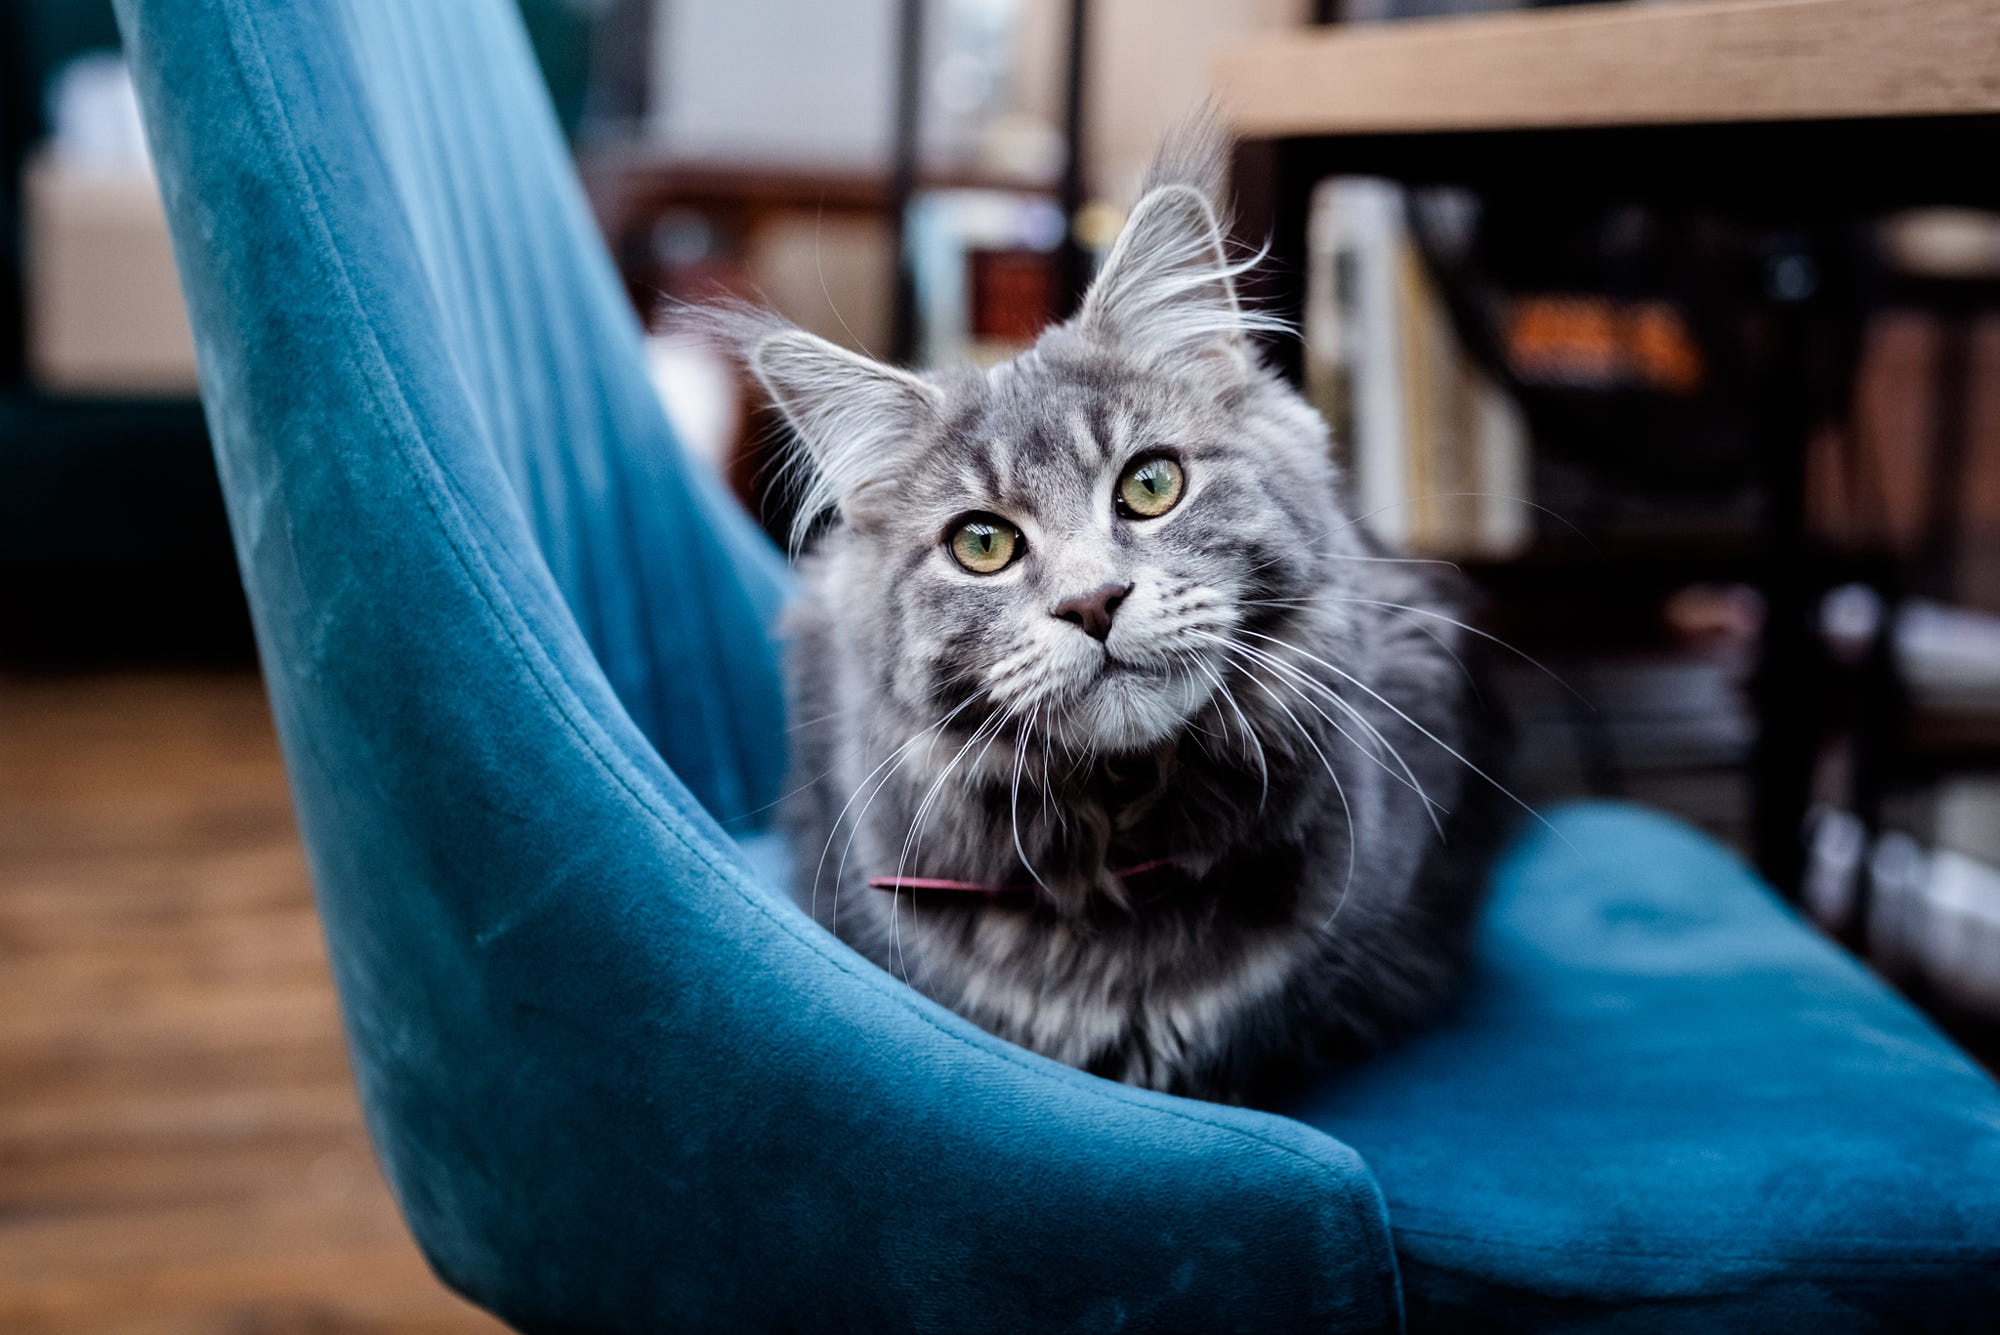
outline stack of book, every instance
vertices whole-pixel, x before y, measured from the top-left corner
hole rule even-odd
[[[1350,470],[1356,506],[1373,532],[1390,543],[1427,555],[1497,559],[1521,552],[1533,536],[1528,438],[1521,412],[1504,390],[1467,356],[1408,230],[1404,192],[1388,181],[1337,177],[1317,189],[1309,226],[1309,270],[1304,332],[1308,392],[1333,426],[1336,449]]]
[[[1962,1012],[2000,1021],[2000,780],[1989,777],[1948,779],[1929,794],[1923,812],[1906,808],[1897,813],[1897,827],[1873,838],[1854,814],[1832,807],[1816,810],[1811,827],[1804,899],[1814,917],[1836,933],[1859,934],[1875,967],[1905,985],[1917,984]]]

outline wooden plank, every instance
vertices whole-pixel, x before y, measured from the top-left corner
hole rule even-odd
[[[252,1331],[366,1331],[397,1335],[497,1332],[500,1325],[450,1294],[426,1269],[369,1154],[278,753],[257,680],[246,675],[0,682],[0,1331],[179,1335]]]
[[[23,1156],[0,1183],[0,1212],[90,1215],[169,1205],[242,1201],[267,1193],[275,1181],[289,1184],[292,1190],[306,1196],[344,1199],[366,1185],[373,1172],[368,1146],[357,1128],[347,1128],[335,1136],[318,1130],[290,1131],[202,1146],[202,1153],[160,1153],[148,1146],[90,1144],[68,1152]]]
[[[2000,0],[1682,0],[1678,3],[1589,6],[1452,19],[1285,31],[1258,36],[1224,54],[1218,67],[1218,99],[1238,133],[1248,138],[1351,134],[1887,118],[2000,113]]]

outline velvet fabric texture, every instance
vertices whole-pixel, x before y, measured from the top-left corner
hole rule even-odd
[[[1141,1094],[1038,1059],[987,1036],[861,961],[754,875],[725,829],[752,830],[777,794],[785,734],[769,625],[786,589],[781,559],[679,453],[643,373],[634,321],[590,222],[515,17],[499,0],[139,0],[119,6],[174,234],[226,493],[372,1136],[415,1235],[446,1280],[518,1326],[543,1330],[1379,1330],[1397,1321],[1396,1275],[1378,1188],[1351,1150],[1296,1121]]]
[[[499,0],[119,0],[197,339],[209,418],[372,1136],[413,1231],[443,1277],[525,1330],[1396,1330],[1404,1316],[1439,1327],[1699,1329],[1740,1313],[1946,1319],[1994,1286],[1999,1105],[1989,1084],[1908,1010],[1819,943],[1710,845],[1653,817],[1604,808],[1561,816],[1566,842],[1531,833],[1508,862],[1481,972],[1461,1014],[1441,1031],[1328,1081],[1286,1117],[1153,1096],[1090,1078],[994,1041],[863,962],[789,905],[756,837],[777,794],[785,737],[771,628],[788,583],[780,558],[673,442],[641,369],[635,324],[589,220],[514,14]]]
[[[1412,1331],[1966,1331],[2000,1328],[2000,1098],[1993,1085],[1908,1005],[1774,899],[1733,856],[1677,822],[1627,806],[1577,805],[1523,831],[1498,868],[1472,980],[1449,1023],[1317,1087],[1287,1110],[1359,1148],[1386,1190]]]

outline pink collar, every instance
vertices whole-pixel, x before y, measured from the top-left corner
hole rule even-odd
[[[1031,883],[996,884],[923,877],[890,877],[870,877],[867,883],[870,887],[893,892],[910,891],[943,891],[991,896],[1036,892],[1039,888]],[[1123,880],[1177,864],[1178,858],[1164,857],[1111,871],[1113,875]]]

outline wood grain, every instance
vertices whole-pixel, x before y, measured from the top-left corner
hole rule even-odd
[[[2000,0],[1681,0],[1677,3],[1593,6],[1329,29],[1297,29],[1255,37],[1224,54],[1218,68],[1219,101],[1244,137],[1961,115],[2000,113]]]
[[[248,675],[0,682],[0,1331],[191,1335],[273,1335],[283,1332],[467,1335],[504,1328],[451,1294],[432,1276],[406,1232],[365,1140],[341,1037],[338,1012],[261,686]]]

